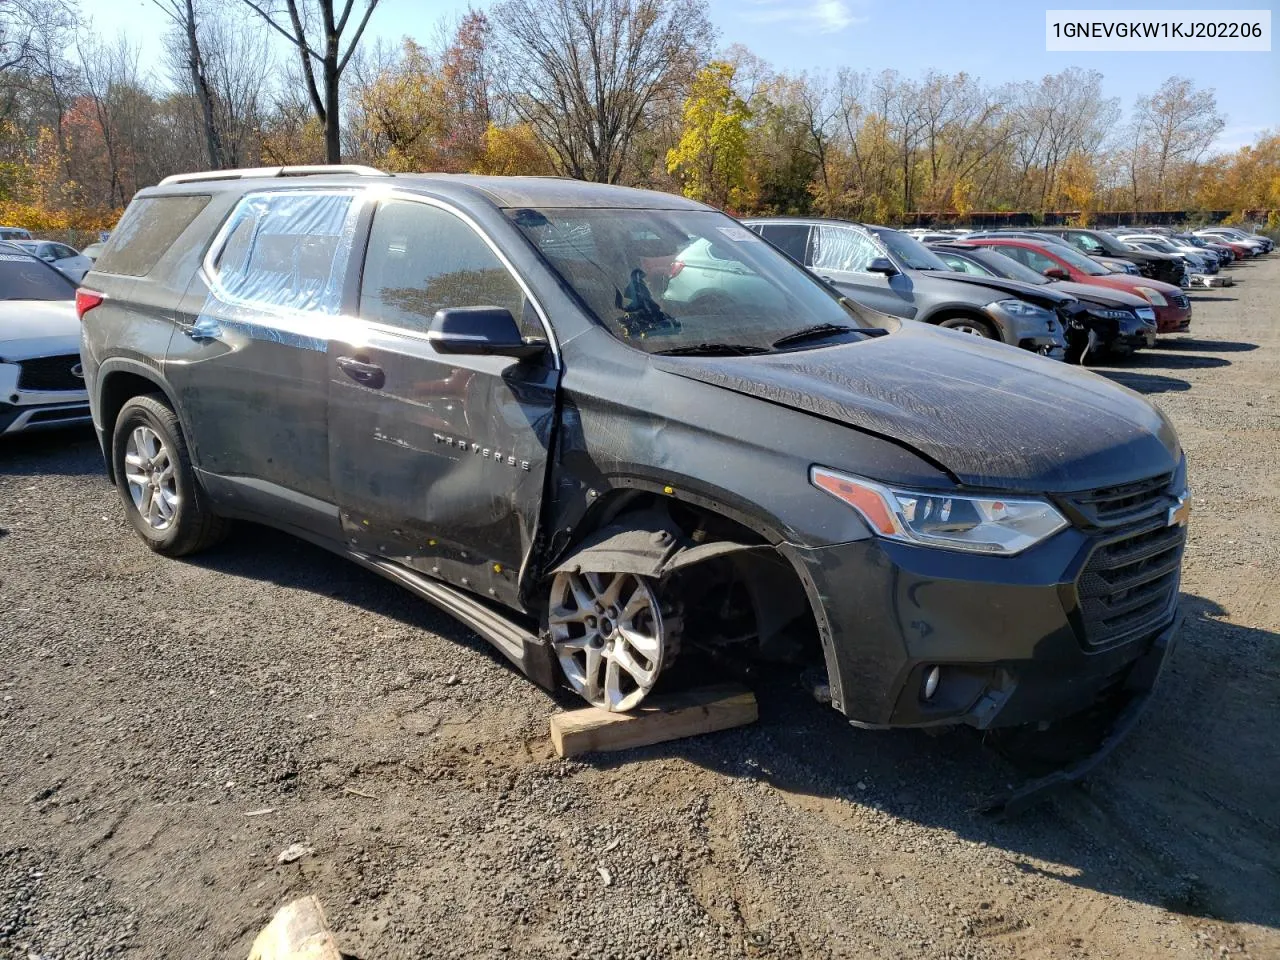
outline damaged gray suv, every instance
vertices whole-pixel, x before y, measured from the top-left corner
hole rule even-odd
[[[860,727],[1006,726],[1059,720],[1108,702],[1140,702],[1151,688],[1175,636],[1187,502],[1185,461],[1172,426],[1147,400],[1100,377],[1005,345],[871,312],[831,290],[755,233],[716,210],[672,195],[558,179],[383,174],[364,168],[282,168],[179,176],[137,194],[81,291],[83,365],[107,468],[135,530],[152,550],[178,557],[216,544],[234,517],[264,523],[308,539],[382,574],[456,615],[542,685],[567,684],[593,704],[619,712],[637,706],[681,653],[698,647],[823,670],[832,705]],[[682,278],[683,257],[693,252],[723,267]]]

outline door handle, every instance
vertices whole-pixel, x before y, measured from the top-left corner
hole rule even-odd
[[[201,318],[191,325],[184,328],[184,334],[195,342],[207,342],[216,340],[222,335],[222,329],[216,321]]]
[[[351,379],[373,389],[381,389],[385,383],[385,372],[380,366],[357,358],[341,356],[336,359],[337,366]]]

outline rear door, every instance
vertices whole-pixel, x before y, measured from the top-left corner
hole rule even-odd
[[[909,319],[917,314],[911,278],[903,271],[890,276],[867,270],[873,259],[888,256],[868,233],[857,227],[838,224],[815,224],[812,232],[809,266],[812,272],[834,284],[838,290],[857,302],[882,312]]]
[[[360,197],[357,190],[312,188],[260,191],[241,197],[212,244],[203,266],[188,288],[167,355],[166,376],[177,391],[206,485],[218,500],[256,512],[268,511],[281,522],[333,536],[338,533],[333,489],[329,479],[327,356],[328,341],[345,322],[341,315],[343,288]]]
[[[509,308],[527,337],[549,337],[539,310],[496,246],[459,212],[426,198],[394,197],[382,200],[372,219],[361,279],[358,331],[329,343],[327,362],[330,472],[346,538],[356,547],[506,603],[517,604],[519,572],[536,536],[555,413],[558,367],[550,349],[542,360],[520,362],[506,357],[438,354],[426,336],[434,312],[445,307],[494,306]]]

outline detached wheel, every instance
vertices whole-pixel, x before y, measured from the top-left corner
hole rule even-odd
[[[227,522],[212,512],[203,493],[196,484],[186,445],[177,416],[167,404],[153,394],[131,398],[120,411],[114,428],[112,451],[117,484],[129,519],[147,546],[159,553],[174,557],[189,554],[213,545],[226,535]]]
[[[965,317],[957,317],[940,322],[938,326],[959,332],[989,339],[998,340],[999,336],[991,324],[981,319]]]
[[[548,622],[553,650],[571,687],[592,705],[614,712],[625,712],[639,705],[655,685],[667,659],[674,657],[668,630],[652,579],[628,573],[559,573],[552,581]]]

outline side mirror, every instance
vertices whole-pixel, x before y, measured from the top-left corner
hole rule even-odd
[[[872,259],[866,270],[871,273],[879,273],[889,277],[899,272],[892,262],[892,261],[885,257],[877,257]]]
[[[1042,271],[1045,277],[1055,280],[1069,280],[1070,276],[1068,272],[1060,268],[1054,267],[1050,267]]]
[[[526,341],[520,334],[519,329],[510,311],[505,308],[489,306],[440,309],[434,316],[428,332],[428,340],[437,352],[446,354],[491,355],[528,359],[538,356],[545,352],[547,345],[543,340]]]

